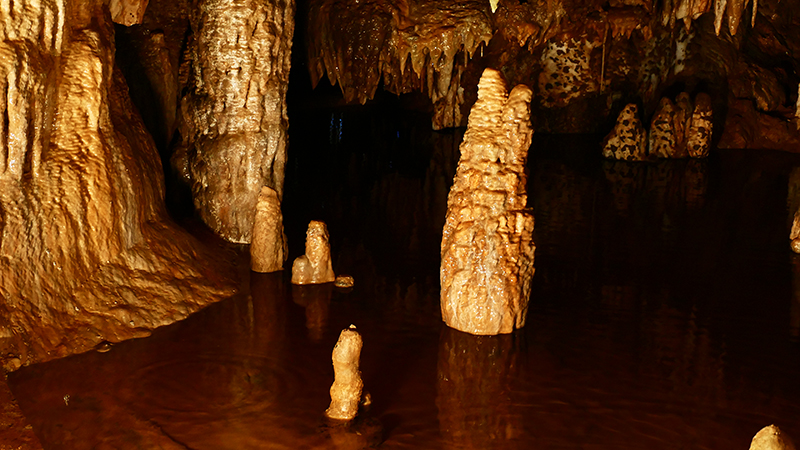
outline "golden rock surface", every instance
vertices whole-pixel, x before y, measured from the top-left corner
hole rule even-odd
[[[361,349],[363,344],[361,335],[357,332],[355,326],[351,325],[348,329],[342,331],[333,351],[332,356],[335,378],[330,390],[331,402],[325,413],[328,418],[348,421],[354,419],[357,414],[363,388],[359,364]]]
[[[127,26],[129,26],[142,23],[142,22],[149,0],[109,0],[108,5],[114,22]]]
[[[527,200],[525,166],[532,135],[529,107],[532,92],[524,85],[517,86],[508,94],[501,73],[492,69],[485,69],[479,84],[478,99],[470,112],[468,128],[460,147],[461,155],[453,185],[450,191],[441,247],[441,306],[443,319],[448,326],[473,334],[484,335],[507,333],[524,326],[534,268],[533,215],[525,209]]]
[[[710,150],[713,127],[712,118],[712,107],[710,95],[703,93],[699,93],[695,99],[695,105],[691,120],[691,124],[687,132],[687,147],[689,155],[694,158],[704,158],[708,156]]]
[[[188,53],[190,65],[187,93],[181,100],[178,128],[183,140],[173,157],[173,164],[192,189],[195,205],[203,220],[218,234],[231,242],[250,243],[258,195],[263,185],[271,187],[282,197],[287,143],[288,119],[286,105],[295,9],[293,0],[199,0],[193,7],[190,19],[193,36],[189,43]]]
[[[647,159],[646,147],[647,139],[647,133],[643,127],[639,116],[637,104],[628,104],[620,113],[613,129],[605,138],[603,144],[603,155],[605,158],[629,161],[642,161]]]
[[[288,244],[284,233],[283,222],[279,199],[276,191],[264,185],[258,198],[250,248],[251,262],[251,268],[254,272],[267,273],[282,270],[288,254]]]
[[[291,282],[294,284],[317,284],[333,282],[335,277],[332,267],[328,232],[325,223],[320,221],[311,221],[309,224],[306,237],[305,254],[295,259],[292,268],[292,278]]]
[[[0,9],[0,110],[0,258],[0,358],[6,370],[91,349],[103,341],[115,342],[148,334],[148,330],[178,320],[216,300],[233,293],[233,287],[195,239],[170,222],[164,204],[163,170],[156,150],[129,98],[126,83],[114,62],[114,27],[104,2],[89,0],[13,1],[13,20],[8,9]]]
[[[760,430],[753,438],[749,450],[795,450],[795,447],[791,439],[787,436],[775,425],[769,425]]]
[[[354,277],[347,275],[340,275],[335,278],[334,286],[340,288],[352,288],[354,285]]]

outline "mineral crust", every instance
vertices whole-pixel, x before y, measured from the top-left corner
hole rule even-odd
[[[510,332],[524,326],[534,268],[534,244],[532,240],[534,218],[530,211],[525,209],[527,200],[525,166],[532,135],[529,109],[531,90],[523,85],[516,86],[508,95],[502,75],[494,69],[486,69],[479,83],[478,98],[470,113],[469,124],[460,148],[461,156],[449,196],[441,247],[441,303],[442,317],[448,326],[476,335],[491,335]]]

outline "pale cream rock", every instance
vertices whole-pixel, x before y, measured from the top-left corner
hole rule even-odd
[[[515,87],[509,95],[500,72],[486,68],[479,83],[478,98],[469,115],[469,125],[460,148],[461,155],[453,185],[448,196],[447,212],[441,247],[441,301],[442,317],[448,326],[476,335],[491,335],[510,332],[524,326],[534,268],[533,215],[525,209],[527,201],[525,165],[532,135],[529,106],[532,90],[522,85]]]
[[[332,353],[332,359],[335,375],[335,379],[330,389],[331,403],[325,413],[328,418],[348,421],[353,419],[357,414],[363,388],[363,384],[359,367],[360,354],[363,344],[361,335],[357,332],[354,324],[342,331]]]
[[[255,272],[266,273],[278,271],[283,269],[283,264],[286,260],[288,251],[287,242],[284,232],[280,202],[277,192],[269,187],[263,186],[256,205],[256,212],[250,248],[251,262],[251,269]]]
[[[647,159],[646,148],[647,134],[643,127],[638,114],[638,108],[636,104],[628,104],[621,112],[614,127],[610,133],[605,137],[603,145],[603,156],[610,159],[633,161],[642,161]]]
[[[109,9],[114,22],[122,25],[129,26],[137,24],[141,24],[147,7],[150,0],[109,0]]]
[[[695,99],[695,106],[691,120],[691,124],[687,134],[687,148],[689,155],[693,158],[704,158],[708,156],[710,150],[713,127],[712,120],[712,110],[711,99],[709,95],[704,93],[699,93]]]
[[[316,284],[332,282],[336,279],[332,267],[328,232],[325,223],[320,221],[310,221],[306,237],[306,253],[295,260],[292,267],[292,278],[291,282],[294,284]]]
[[[791,439],[786,435],[775,425],[769,425],[760,430],[754,437],[749,448],[751,450],[795,450],[795,447]]]

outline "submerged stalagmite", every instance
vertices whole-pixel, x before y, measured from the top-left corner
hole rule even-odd
[[[311,221],[308,227],[306,239],[306,252],[295,260],[292,267],[292,278],[291,282],[294,284],[316,284],[334,282],[335,276],[332,267],[328,232],[325,223],[320,221]]]
[[[363,384],[359,367],[359,362],[362,345],[362,339],[355,326],[351,325],[348,329],[342,331],[338,341],[333,350],[332,357],[335,375],[335,380],[330,389],[331,403],[326,412],[326,416],[332,419],[343,420],[352,420],[357,414],[363,388]]]
[[[485,335],[507,333],[524,326],[534,268],[533,215],[525,209],[527,200],[525,166],[533,132],[530,123],[531,90],[523,85],[516,86],[509,95],[500,71],[485,69],[479,84],[478,99],[471,111],[467,130],[460,148],[461,156],[454,182],[448,197],[448,206],[441,247],[441,306],[443,319],[449,326],[472,334]]]
[[[256,272],[267,273],[282,270],[288,253],[287,242],[283,227],[283,221],[278,194],[274,189],[264,186],[258,198],[250,248],[251,260],[251,269]]]

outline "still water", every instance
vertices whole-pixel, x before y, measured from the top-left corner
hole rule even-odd
[[[45,449],[353,449],[374,447],[420,449],[746,449],[758,429],[773,422],[800,441],[800,263],[789,251],[788,222],[800,188],[799,156],[765,151],[718,151],[707,161],[669,161],[656,164],[611,163],[600,159],[597,137],[535,136],[529,159],[529,203],[536,217],[536,270],[526,328],[508,336],[476,337],[449,329],[440,322],[438,294],[438,254],[447,196],[457,161],[462,131],[434,133],[423,116],[369,107],[306,111],[307,120],[293,122],[284,211],[292,258],[302,253],[305,227],[312,218],[329,224],[335,272],[353,275],[357,284],[348,292],[325,286],[295,287],[288,282],[289,273],[250,274],[246,249],[224,245],[202,234],[224,259],[238,265],[242,293],[143,338],[19,370],[8,378],[12,390]],[[333,373],[330,357],[340,330],[354,323],[363,335],[362,373],[373,404],[353,426],[332,426],[322,421]]]

